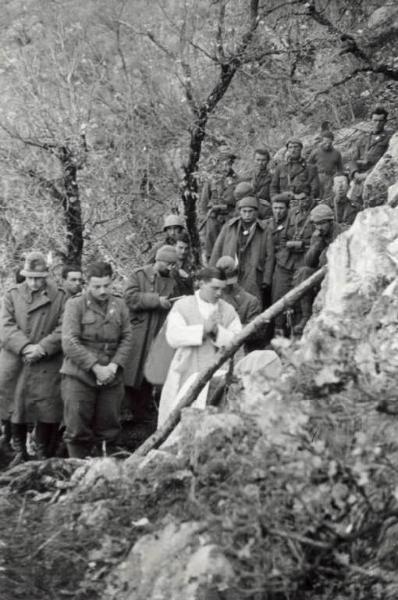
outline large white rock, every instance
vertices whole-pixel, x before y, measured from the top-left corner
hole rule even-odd
[[[386,203],[388,198],[388,189],[398,181],[398,133],[395,133],[391,138],[388,149],[386,152],[374,167],[366,178],[364,184],[363,195],[364,207],[377,206]]]
[[[145,535],[139,539],[126,558],[109,576],[107,588],[101,600],[204,600],[218,596],[217,591],[223,592],[223,598],[228,598],[228,591],[234,579],[234,574],[231,565],[219,548],[210,542],[208,534],[204,532],[203,524],[199,522],[176,523],[172,521],[156,532]]]
[[[359,214],[352,227],[340,235],[330,247],[328,253],[328,272],[316,301],[315,313],[308,323],[297,354],[302,364],[309,365],[316,371],[319,366],[315,381],[321,386],[328,383],[337,383],[350,376],[360,379],[367,390],[375,397],[378,390],[395,389],[398,382],[398,362],[397,358],[398,342],[398,211],[387,205],[365,210]]]
[[[239,393],[231,393],[228,402],[228,408],[245,413],[253,417],[268,444],[277,444],[286,448],[292,443],[296,443],[293,436],[299,432],[308,419],[304,406],[298,402],[290,400],[290,395],[283,392],[282,363],[276,352],[268,350],[251,352],[236,364],[234,371],[239,380]]]

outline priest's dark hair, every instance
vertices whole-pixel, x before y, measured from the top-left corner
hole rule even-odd
[[[213,279],[223,280],[224,281],[226,279],[225,274],[220,270],[214,267],[205,267],[201,269],[196,273],[196,279],[199,281],[209,281]]]

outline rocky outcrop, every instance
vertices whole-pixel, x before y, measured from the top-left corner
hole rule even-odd
[[[266,350],[252,352],[239,361],[235,367],[235,374],[239,382],[231,391],[228,397],[227,409],[242,412],[253,417],[268,444],[272,446],[273,444],[284,445],[287,450],[297,445],[297,435],[303,430],[303,426],[308,422],[308,406],[303,402],[299,402],[296,397],[292,402],[285,389],[290,385],[283,374],[282,361],[274,351]]]
[[[397,342],[398,336],[398,325],[396,317],[398,311],[398,211],[387,205],[366,210],[359,214],[352,227],[337,238],[328,250],[328,272],[315,305],[316,312],[307,325],[299,350],[295,353],[301,364],[311,365],[316,371],[315,381],[319,386],[342,383],[349,377],[359,381],[368,394],[381,400],[383,395],[394,395],[398,380]]]
[[[363,193],[363,201],[365,207],[378,206],[386,203],[388,198],[389,191],[389,187],[394,185],[398,180],[398,133],[395,133],[392,137],[387,151],[384,155],[378,162],[365,179]]]

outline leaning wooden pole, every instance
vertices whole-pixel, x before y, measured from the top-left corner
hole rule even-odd
[[[180,419],[182,410],[192,404],[217,370],[260,328],[268,323],[287,308],[294,304],[311,289],[320,283],[324,277],[326,272],[326,267],[323,267],[303,282],[294,288],[279,300],[259,315],[241,330],[233,339],[230,345],[221,351],[214,362],[206,369],[201,372],[193,385],[189,388],[176,407],[170,414],[163,426],[148,438],[134,453],[139,456],[145,456],[150,451],[159,447],[167,438],[177,425]]]

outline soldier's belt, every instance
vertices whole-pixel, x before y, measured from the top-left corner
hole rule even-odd
[[[101,342],[83,341],[83,345],[87,348],[99,352],[107,354],[112,354],[117,350],[119,343],[114,341],[105,342]]]

